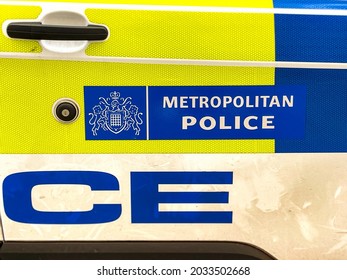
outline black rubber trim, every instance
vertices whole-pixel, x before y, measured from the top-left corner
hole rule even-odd
[[[11,38],[18,39],[41,40],[53,40],[76,41],[100,41],[105,40],[108,36],[108,31],[106,27],[98,25],[78,26],[50,25],[46,25],[39,22],[16,22],[14,23],[10,23],[7,27],[7,35]]]
[[[4,242],[0,250],[0,259],[14,260],[25,259],[31,259],[35,260],[39,259],[54,260],[72,259],[87,260],[118,260],[122,259],[133,260],[137,259],[140,260],[271,260],[276,259],[264,250],[248,244],[233,242],[206,242],[174,241],[170,242],[164,241],[147,242],[137,241],[128,242],[122,241],[120,242]]]

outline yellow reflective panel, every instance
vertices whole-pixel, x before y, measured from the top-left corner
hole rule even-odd
[[[91,22],[105,24],[110,30],[110,37],[106,42],[94,43],[90,45],[86,52],[90,56],[140,57],[191,59],[224,60],[261,61],[275,61],[274,20],[274,14],[233,13],[178,12],[158,11],[140,11],[97,9],[87,9],[86,14]]]
[[[3,23],[7,20],[24,20],[31,19],[35,20],[41,12],[41,7],[21,6],[16,6],[0,5],[0,26],[3,26]],[[18,52],[33,53],[37,53],[41,52],[41,47],[38,42],[34,41],[19,40],[15,40],[8,38],[0,31],[0,52]]]
[[[13,59],[2,58],[0,62],[0,90],[2,98],[0,100],[0,153],[225,153],[229,152],[252,153],[274,152],[274,140],[250,140],[240,141],[236,140],[190,141],[126,141],[122,140],[100,141],[85,141],[84,90],[84,86],[117,86],[146,85],[150,86],[161,85],[274,85],[274,68],[218,67],[166,65],[149,65],[97,62],[57,61]],[[62,124],[55,120],[52,113],[52,107],[55,101],[63,97],[74,98],[81,108],[81,116],[74,124]]]

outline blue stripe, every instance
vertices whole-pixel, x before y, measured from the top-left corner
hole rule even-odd
[[[347,16],[328,16],[306,15],[284,15],[275,15],[276,49],[276,61],[283,61],[316,62],[347,62]]]
[[[274,0],[274,7],[277,8],[293,8],[314,9],[347,9],[347,4],[345,0],[313,0],[315,1],[309,0]]]
[[[276,69],[276,85],[306,85],[307,88],[305,136],[303,139],[295,140],[276,140],[276,152],[347,152],[347,70],[333,70],[311,69]]]

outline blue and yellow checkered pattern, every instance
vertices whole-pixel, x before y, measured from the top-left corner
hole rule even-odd
[[[107,62],[38,60],[9,58],[0,58],[0,134],[0,153],[38,154],[93,153],[259,153],[290,152],[347,152],[347,70],[291,69],[276,69],[272,67],[252,67],[140,64]],[[307,109],[305,138],[296,140],[140,140],[86,141],[85,136],[83,101],[84,86],[172,86],[238,85],[244,86],[285,85],[304,85],[307,89]],[[86,51],[87,56],[108,57],[117,57],[252,61],[347,62],[347,46],[346,42],[347,16],[328,16],[241,12],[228,13],[138,10],[123,10],[105,7],[101,8],[86,8],[86,15],[91,22],[103,24],[109,27],[112,36],[105,42],[91,44]],[[258,1],[252,0],[218,1],[142,0],[109,1],[105,0],[97,3],[116,4],[143,4],[156,5],[233,7],[238,8],[287,8],[294,9],[329,8],[345,9],[347,5],[340,1]],[[82,116],[74,123],[67,125],[57,122],[52,115],[51,109],[54,102],[61,97],[70,97],[77,101],[81,107]],[[36,19],[41,13],[41,1],[22,6],[4,4],[0,6],[0,24],[10,19]],[[42,51],[41,46],[35,41],[11,40],[0,33],[0,53],[29,53],[36,54]],[[96,3],[91,0],[79,2]]]

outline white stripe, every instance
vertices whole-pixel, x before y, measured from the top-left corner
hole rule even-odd
[[[142,64],[163,65],[210,66],[211,67],[215,66],[232,67],[259,67],[282,68],[292,68],[315,69],[347,69],[347,63],[314,62],[303,62],[281,61],[249,61],[227,60],[211,60],[177,59],[148,58],[114,57],[109,57],[81,56],[77,56],[73,54],[64,54],[64,56],[51,54],[47,54],[15,53],[0,52],[0,58],[19,59],[41,60],[64,61],[83,61],[94,62],[117,63]]]
[[[205,204],[201,203],[160,203],[158,206],[158,210],[161,212],[187,212],[185,211],[194,212],[201,212],[210,211],[214,212],[219,211],[231,211],[230,206],[230,204],[226,203]]]
[[[159,5],[148,5],[126,4],[106,4],[84,3],[48,2],[17,1],[16,1],[0,1],[0,5],[25,6],[39,6],[43,8],[63,10],[68,10],[76,8],[81,9],[91,8],[102,9],[132,10],[168,11],[195,12],[231,13],[245,13],[268,14],[281,14],[314,15],[322,15],[343,16],[347,16],[347,10],[331,9],[301,9],[289,8],[253,8],[231,7],[196,6],[181,6]]]
[[[158,188],[159,192],[180,192],[178,193],[185,192],[215,192],[229,192],[232,185],[230,184],[159,184]]]

